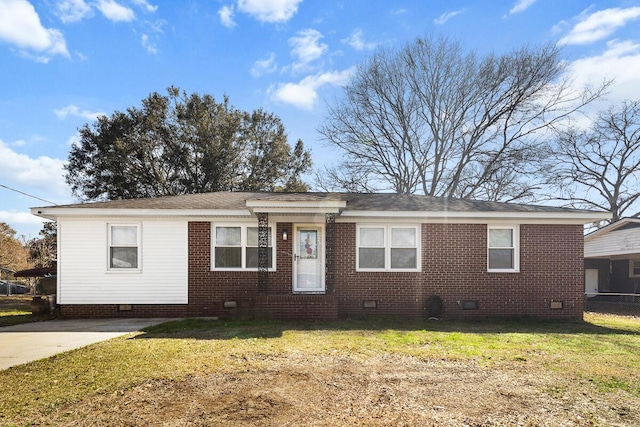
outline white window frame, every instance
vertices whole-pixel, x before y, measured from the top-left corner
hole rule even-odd
[[[634,265],[635,263],[639,263],[640,265],[640,260],[638,259],[629,259],[629,278],[640,278],[640,274],[634,274]]]
[[[363,223],[356,226],[356,272],[421,272],[421,225],[411,224],[387,224]],[[380,228],[384,229],[384,244],[385,264],[384,268],[361,268],[359,259],[360,249],[360,230],[363,228]],[[416,268],[391,268],[391,237],[392,229],[411,229],[415,230],[416,242]]]
[[[249,223],[234,223],[219,222],[215,223],[211,223],[211,240],[210,244],[211,248],[211,252],[210,267],[211,271],[258,271],[258,267],[252,268],[246,267],[247,258],[246,253],[246,248],[257,247],[255,246],[247,246],[247,228],[258,228],[258,224],[253,222]],[[241,267],[215,267],[215,260],[216,237],[216,227],[232,227],[241,228]],[[268,268],[268,271],[276,271],[277,260],[276,259],[277,247],[276,225],[269,223],[268,227],[269,227],[272,239],[271,243],[272,253],[272,267]]]
[[[107,267],[107,271],[111,273],[121,273],[142,272],[142,240],[141,236],[142,232],[142,228],[141,223],[132,223],[128,222],[126,223],[108,223],[107,226]],[[134,246],[124,246],[120,245],[116,246],[112,245],[112,227],[135,227],[136,229],[137,266],[138,267],[111,267],[111,247],[132,247]]]
[[[486,254],[487,260],[487,272],[504,273],[520,273],[520,237],[519,239],[520,229],[519,225],[490,224],[487,228],[486,246],[487,248]],[[511,249],[514,251],[513,260],[513,268],[491,268],[489,264],[490,262],[490,258],[489,253],[491,249]],[[490,233],[492,229],[507,229],[512,230],[513,242],[513,247],[490,247],[489,243],[490,241]]]

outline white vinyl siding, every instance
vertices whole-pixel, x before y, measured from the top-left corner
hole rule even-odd
[[[488,227],[487,238],[487,267],[489,272],[519,272],[519,228],[516,226],[506,226],[492,225]]]
[[[357,239],[356,267],[357,271],[420,271],[420,226],[390,225],[357,225]]]
[[[640,228],[631,228],[629,229],[615,230],[592,239],[585,242],[584,249],[584,257],[591,257],[621,255],[628,255],[640,253]]]
[[[63,304],[186,304],[188,300],[188,248],[187,221],[180,219],[138,219],[134,222],[130,221],[115,222],[108,218],[75,218],[71,220],[60,217],[58,224],[59,230],[58,303]],[[110,224],[139,224],[138,269],[109,269],[109,228]]]

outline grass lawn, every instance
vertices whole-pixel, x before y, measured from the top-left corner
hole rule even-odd
[[[33,297],[30,295],[14,295],[8,296],[4,295],[0,295],[0,327],[45,320],[50,318],[50,315],[33,315],[31,311],[30,302]]]
[[[640,318],[586,314],[584,322],[497,321],[487,322],[435,322],[376,319],[313,323],[185,320],[152,327],[144,332],[122,337],[0,372],[0,425],[111,426],[307,425],[536,426],[640,426]]]

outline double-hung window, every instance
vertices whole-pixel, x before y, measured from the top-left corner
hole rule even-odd
[[[257,226],[243,225],[212,224],[212,239],[213,269],[226,270],[258,269],[259,247],[259,235]],[[274,268],[273,233],[273,226],[268,226],[268,269]]]
[[[139,270],[140,266],[140,227],[136,224],[109,224],[108,229],[108,270]]]
[[[357,229],[357,270],[362,271],[420,271],[420,228],[416,226],[365,225],[359,225]]]
[[[487,259],[489,272],[519,272],[519,228],[516,226],[496,226],[490,225],[488,229]]]

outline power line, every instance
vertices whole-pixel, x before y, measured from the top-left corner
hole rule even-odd
[[[0,187],[6,188],[7,189],[35,199],[57,206],[58,204],[55,203],[41,198],[36,196],[31,195],[22,191],[12,188],[2,184],[0,184]]]

